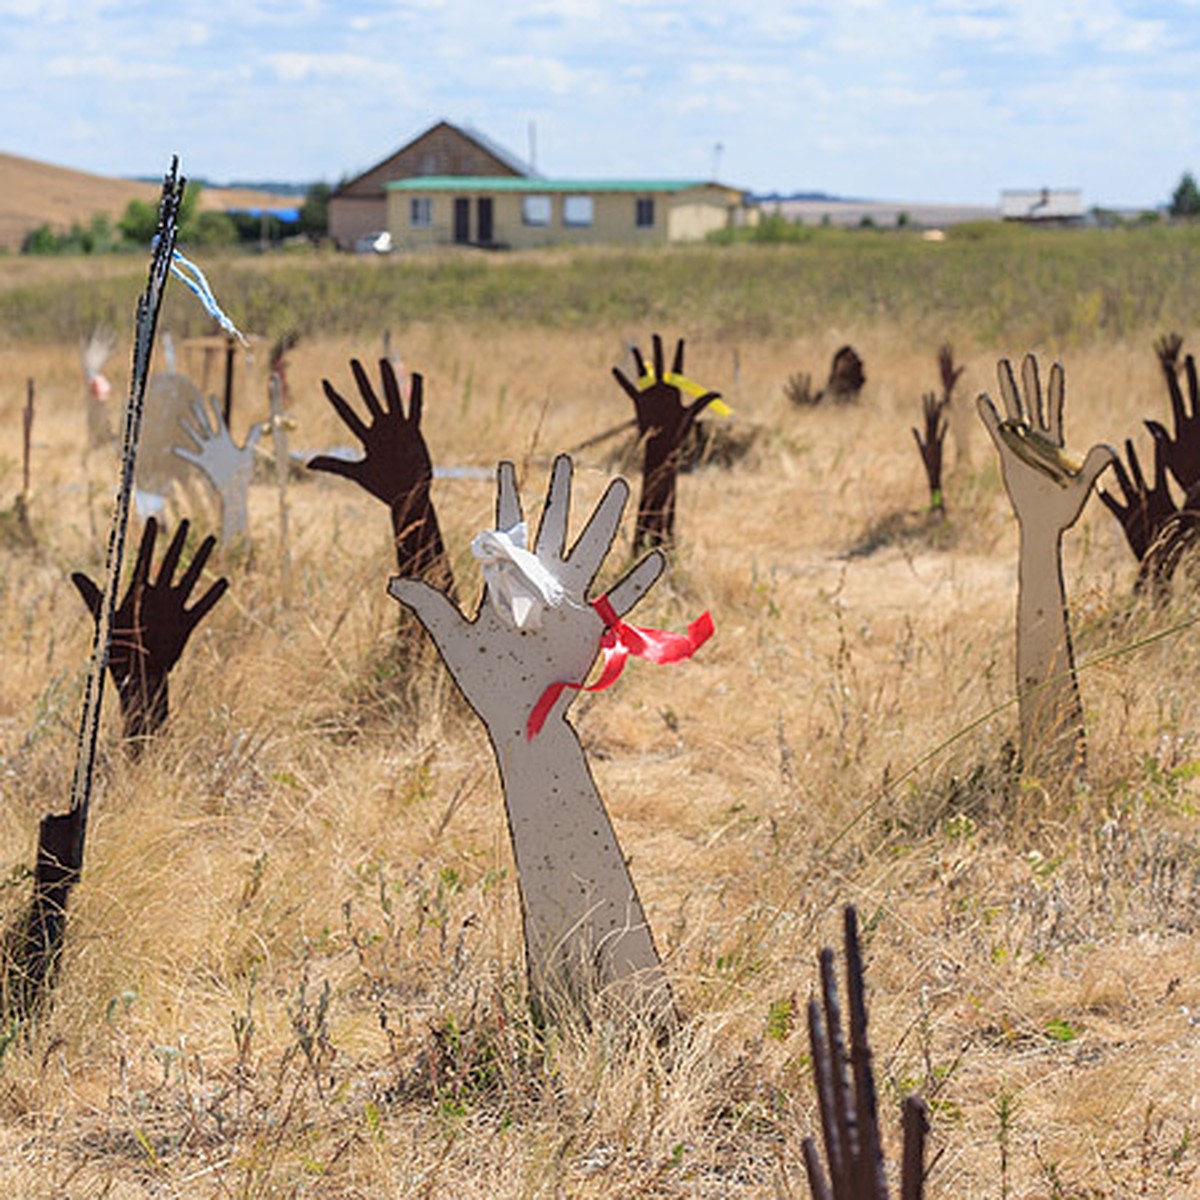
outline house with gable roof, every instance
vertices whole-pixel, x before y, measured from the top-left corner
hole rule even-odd
[[[477,131],[464,129],[443,119],[367,170],[338,186],[329,196],[329,234],[340,249],[352,249],[360,237],[387,229],[388,201],[386,187],[391,182],[420,176],[525,177],[535,175],[530,167]]]

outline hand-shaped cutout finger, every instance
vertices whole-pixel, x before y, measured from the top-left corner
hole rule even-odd
[[[1022,385],[1024,396],[1025,419],[1030,426],[1038,430],[1047,430],[1047,425],[1038,366],[1036,356],[1027,353],[1022,362]]]
[[[1111,446],[1102,444],[1091,447],[1086,457],[1079,475],[1079,482],[1081,489],[1081,494],[1086,497],[1095,483],[1100,474],[1117,460],[1117,455]]]
[[[656,382],[661,381],[664,375],[664,358],[662,340],[660,335],[656,333],[652,335],[652,345],[654,364],[654,378]]]
[[[103,597],[100,589],[92,579],[84,573],[76,571],[71,574],[70,578],[91,614],[93,620],[98,621]]]
[[[409,397],[409,412],[408,419],[413,428],[419,428],[423,412],[423,375],[415,372],[410,376]],[[400,390],[390,363],[388,375],[395,392],[395,401],[398,412],[400,405]],[[392,389],[388,393],[390,404],[392,400]]]
[[[194,605],[184,613],[186,619],[189,632],[195,628],[220,600],[228,589],[228,579],[222,577],[215,581]]]
[[[1063,414],[1065,402],[1065,372],[1061,363],[1056,361],[1051,367],[1046,404],[1046,425],[1047,433],[1051,440],[1059,445],[1063,445]]]
[[[689,424],[709,405],[713,402],[720,399],[720,393],[715,391],[709,391],[696,399],[688,406],[687,413],[687,420]]]
[[[336,391],[328,380],[322,380],[322,386],[326,397],[343,422],[359,440],[365,442],[368,437],[368,429],[344,398]],[[309,464],[312,469],[324,470],[338,472],[330,465],[316,466],[317,461],[325,464],[337,461],[323,456]]]
[[[132,574],[132,586],[144,586],[149,580],[150,567],[158,531],[157,520],[151,516],[146,522],[134,567]]]
[[[684,339],[680,338],[677,342],[672,369],[675,374],[680,375],[683,373],[684,356],[684,348],[685,344]]]
[[[498,464],[497,473],[496,527],[501,530],[507,530],[520,523],[523,519],[522,507],[516,481],[515,465],[510,461],[505,460]]]
[[[444,651],[452,645],[457,634],[461,627],[470,623],[453,602],[443,592],[420,579],[394,576],[389,580],[388,594],[394,599],[413,611],[439,648]]]
[[[569,594],[579,596],[585,595],[615,540],[622,515],[629,496],[629,484],[623,479],[619,478],[612,481],[568,554],[563,570],[563,581]]]
[[[1003,450],[1004,444],[999,433],[999,428],[1001,420],[993,402],[987,393],[981,393],[977,398],[977,410],[982,420],[998,450]]]
[[[216,537],[210,534],[202,542],[180,580],[178,586],[182,596],[185,601],[198,580],[216,544]],[[160,574],[160,581],[169,583],[170,575],[166,573],[164,560],[164,569]],[[181,524],[186,534],[186,522]]]
[[[180,559],[189,529],[189,522],[185,519],[180,522],[163,558],[157,576],[156,583],[161,586],[169,586]]]
[[[666,565],[666,559],[662,551],[655,549],[638,563],[607,592],[606,597],[618,616],[622,617],[632,609],[651,588],[662,574]]]
[[[1005,358],[998,361],[997,370],[1002,399],[1007,419],[1019,421],[1027,420],[1021,396],[1017,386],[1011,362]]]
[[[350,364],[361,396],[366,405],[373,422],[383,418],[384,413],[370,380],[364,368],[358,359],[352,359]],[[390,362],[386,367],[387,372],[391,370]]]
[[[636,405],[640,397],[640,392],[637,386],[629,380],[619,367],[612,367],[612,374],[618,383]],[[641,372],[639,379],[645,376],[644,362],[635,347],[635,356]]]
[[[563,561],[564,557],[573,470],[572,461],[568,455],[560,455],[555,458],[548,487],[545,506],[534,546],[534,552],[541,558],[550,557],[557,562]]]

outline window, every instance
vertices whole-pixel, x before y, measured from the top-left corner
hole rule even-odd
[[[563,205],[563,226],[583,227],[592,226],[594,206],[592,197],[581,195],[569,195],[564,198]]]
[[[551,223],[552,213],[552,204],[551,197],[547,195],[527,195],[522,198],[522,221],[525,226],[546,226]]]
[[[412,196],[410,200],[410,221],[412,226],[424,228],[432,226],[432,198],[427,196]]]
[[[635,202],[635,224],[637,228],[652,228],[655,223],[655,203],[652,197],[637,198]]]

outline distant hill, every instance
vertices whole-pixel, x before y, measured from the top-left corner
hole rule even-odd
[[[161,183],[102,176],[44,163],[0,152],[0,248],[17,253],[26,234],[48,222],[55,231],[66,231],[74,221],[85,225],[99,212],[115,221],[122,215],[130,200],[157,201],[161,188]],[[200,209],[222,211],[236,207],[246,208],[279,207],[281,197],[278,192],[205,187],[200,198]]]

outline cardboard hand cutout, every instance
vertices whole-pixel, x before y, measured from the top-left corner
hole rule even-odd
[[[323,380],[324,393],[345,424],[363,445],[363,459],[355,461],[324,455],[313,458],[307,467],[348,478],[388,506],[391,514],[398,569],[402,576],[423,579],[444,591],[453,591],[453,577],[431,496],[432,461],[420,428],[423,406],[423,376],[411,375],[409,410],[406,416],[400,386],[391,362],[384,357],[379,363],[386,408],[382,405],[361,363],[355,359],[350,365],[370,420],[367,424],[327,380]]]
[[[233,440],[216,398],[209,397],[208,402],[194,405],[189,418],[182,418],[179,424],[196,446],[196,451],[177,446],[173,450],[177,457],[198,467],[208,479],[220,498],[222,518],[222,540],[227,545],[246,535],[248,528],[248,490],[253,477],[254,449],[263,432],[262,424],[253,426],[244,445],[239,447]]]
[[[1174,438],[1159,421],[1149,420],[1144,423],[1156,441],[1161,446],[1165,464],[1186,494],[1190,504],[1200,484],[1200,389],[1194,357],[1190,354],[1184,358],[1183,370],[1187,382],[1188,394],[1186,404],[1180,385],[1178,372],[1174,364],[1160,359],[1170,395],[1174,429]]]
[[[618,367],[613,368],[613,376],[633,402],[639,431],[644,444],[643,480],[634,533],[634,552],[656,546],[670,546],[674,537],[676,484],[685,439],[695,420],[704,409],[720,397],[715,391],[701,392],[683,378],[684,340],[678,340],[670,373],[665,372],[662,340],[658,334],[653,334],[653,372],[649,371],[639,350],[632,348],[638,375],[636,384],[630,381]],[[681,398],[683,390],[699,393],[686,405]]]
[[[544,1011],[564,1003],[582,1005],[595,990],[618,981],[636,981],[638,999],[663,1019],[671,1012],[670,995],[641,902],[574,728],[565,718],[575,690],[562,684],[582,685],[594,663],[608,624],[594,605],[606,600],[618,618],[632,608],[656,581],[666,564],[661,551],[650,552],[599,601],[589,603],[587,593],[614,541],[629,489],[622,479],[610,485],[572,549],[565,549],[573,465],[562,455],[554,463],[543,519],[529,555],[558,588],[544,587],[536,628],[489,584],[476,618],[468,619],[444,593],[419,580],[392,578],[388,593],[413,610],[431,635],[462,693],[486,725],[500,772],[521,893],[529,980],[534,1000]],[[497,530],[516,531],[523,521],[513,465],[504,461],[498,469]],[[530,737],[530,715],[553,688],[559,687],[540,734]],[[539,573],[526,563],[535,584]]]
[[[1023,395],[1017,386],[1009,360],[1003,358],[997,366],[1005,417],[1001,420],[991,399],[982,393],[977,402],[979,413],[999,453],[1004,482],[1020,526],[1019,586],[1017,624],[1017,673],[1023,770],[1035,775],[1055,778],[1083,767],[1085,747],[1082,707],[1076,679],[1062,571],[1061,536],[1078,518],[1098,476],[1117,457],[1111,447],[1097,444],[1082,463],[1065,451],[1063,433],[1065,378],[1061,363],[1052,365],[1047,395],[1043,395],[1035,357],[1027,355],[1022,366]]]
[[[223,596],[228,586],[227,578],[219,578],[190,608],[185,607],[215,546],[215,537],[206,538],[175,585],[171,582],[179,565],[189,529],[189,521],[181,521],[163,557],[157,576],[151,581],[150,570],[158,529],[153,518],[146,523],[129,587],[114,615],[108,665],[119,695],[124,722],[124,734],[135,757],[146,739],[159,730],[168,717],[168,677],[197,625]],[[87,575],[77,571],[70,577],[95,620],[99,619],[102,594],[98,585]]]

